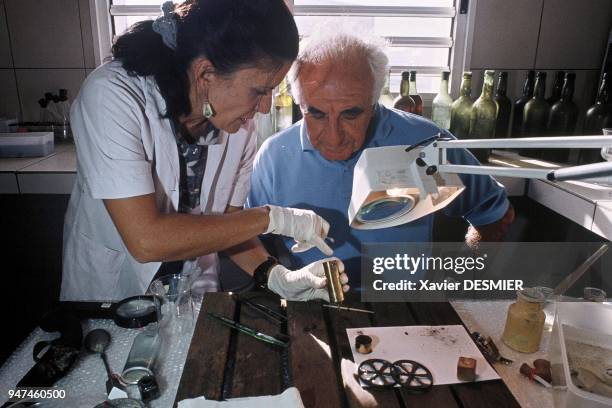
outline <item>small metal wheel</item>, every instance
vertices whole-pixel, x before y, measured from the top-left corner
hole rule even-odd
[[[379,359],[370,359],[362,362],[358,368],[358,375],[359,379],[369,386],[381,388],[385,388],[395,386],[397,383],[395,376],[396,371],[391,363],[385,360]]]
[[[395,370],[395,378],[398,384],[410,391],[418,392],[422,392],[432,387],[434,382],[433,380],[433,376],[427,367],[417,362],[410,360],[399,360],[393,363],[393,366]]]

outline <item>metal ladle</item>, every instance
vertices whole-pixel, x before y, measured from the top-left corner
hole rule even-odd
[[[93,353],[100,354],[106,369],[108,378],[107,385],[107,392],[114,386],[123,389],[123,386],[118,375],[113,373],[108,362],[106,353],[105,352],[111,341],[111,335],[106,329],[94,329],[87,333],[84,342],[87,349]]]

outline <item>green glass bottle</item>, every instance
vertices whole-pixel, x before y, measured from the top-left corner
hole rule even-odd
[[[460,92],[460,97],[451,104],[451,115],[450,132],[456,137],[460,139],[468,138],[469,134],[470,118],[471,109],[474,102],[471,96],[471,84],[472,72],[464,72]]]
[[[578,107],[573,101],[575,78],[575,73],[566,73],[565,77],[560,100],[553,104],[551,108],[547,125],[547,133],[551,136],[571,136],[574,132],[578,115]],[[544,149],[541,156],[545,160],[559,163],[563,163],[567,162],[569,155],[569,149]]]
[[[535,71],[531,70],[528,73],[524,84],[522,96],[514,102],[514,111],[512,123],[512,137],[521,137],[522,133],[523,113],[525,104],[533,97],[535,75]]]
[[[409,92],[409,87],[410,73],[406,71],[402,72],[402,79],[400,85],[400,95],[395,99],[393,103],[393,107],[400,110],[411,113],[414,113],[415,109],[415,101],[410,97]]]
[[[390,72],[386,75],[385,80],[385,82],[378,101],[379,103],[388,108],[393,108],[394,99],[390,92],[390,88],[389,84],[390,80]]]
[[[522,133],[523,137],[541,137],[546,135],[546,127],[550,110],[550,105],[545,101],[546,72],[539,71],[536,76],[534,95],[525,105],[523,113],[523,122]],[[540,149],[521,149],[519,153],[524,156],[533,157],[540,157],[541,153]]]
[[[562,89],[564,85],[565,75],[564,71],[558,71],[556,72],[551,94],[546,100],[551,106],[561,99]]]
[[[584,131],[584,135],[602,135],[602,129],[612,127],[612,104],[610,100],[610,79],[608,73],[604,73],[595,104],[588,109],[585,116]],[[600,154],[600,149],[581,149],[579,155],[579,164],[597,163],[603,160]]]
[[[420,116],[423,116],[423,102],[422,98],[418,93],[416,83],[416,71],[410,71],[409,93],[410,97],[414,100],[415,104],[415,108],[414,113]]]
[[[493,98],[494,77],[495,71],[491,70],[485,70],[482,92],[480,96],[474,103],[472,107],[470,116],[469,139],[487,139],[494,138],[495,134],[496,120],[498,108],[496,101]],[[481,163],[486,163],[490,154],[490,149],[469,149]]]
[[[432,104],[432,119],[440,128],[449,130],[450,126],[451,106],[453,101],[448,92],[448,84],[450,72],[445,70],[442,74],[439,93],[435,97]]]
[[[507,96],[507,87],[508,73],[504,71],[500,73],[500,74],[494,100],[497,102],[498,108],[495,135],[496,138],[507,138],[509,129],[512,104],[510,100]]]

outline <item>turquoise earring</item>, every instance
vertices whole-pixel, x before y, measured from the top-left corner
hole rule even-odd
[[[215,114],[211,104],[208,101],[204,103],[203,106],[202,113],[203,111],[203,116],[207,119],[214,116]]]

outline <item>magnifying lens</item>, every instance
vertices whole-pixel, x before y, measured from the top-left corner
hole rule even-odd
[[[140,328],[159,320],[160,308],[160,299],[154,295],[139,295],[124,299],[117,303],[109,302],[60,302],[60,309],[79,318],[112,319],[118,326],[126,328]]]
[[[150,323],[158,320],[159,300],[156,296],[148,295],[141,295],[139,296],[129,297],[116,304],[114,315],[114,321],[118,326],[128,328],[138,328],[143,327]]]
[[[366,204],[360,209],[355,218],[360,222],[364,224],[371,224],[391,221],[404,215],[413,209],[415,205],[415,199],[409,195],[397,196],[382,195],[382,197],[373,200]]]

